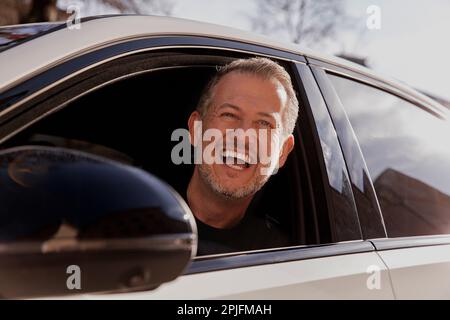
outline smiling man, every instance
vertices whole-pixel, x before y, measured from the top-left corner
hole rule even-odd
[[[289,239],[272,223],[255,215],[252,204],[255,196],[277,169],[283,166],[294,145],[293,133],[298,113],[298,103],[289,74],[279,65],[273,61],[265,58],[238,59],[221,68],[205,88],[196,110],[191,115],[188,122],[191,141],[196,148],[206,149],[210,144],[214,146],[210,161],[203,156],[201,163],[195,165],[194,171],[187,190],[187,201],[197,221],[199,237],[199,254],[205,254],[259,249],[264,247],[289,245]],[[199,140],[197,132],[199,122],[203,139]],[[211,130],[215,132],[214,139],[205,138]]]

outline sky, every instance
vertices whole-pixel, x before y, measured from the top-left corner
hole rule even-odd
[[[431,0],[427,1],[419,0],[343,0],[345,8],[358,23],[362,24],[362,29],[366,29],[366,22],[369,16],[366,11],[370,5],[377,5],[380,9],[381,25],[379,30],[367,30],[362,39],[359,32],[346,31],[337,35],[335,44],[330,44],[325,48],[320,45],[320,50],[327,54],[340,54],[344,49],[346,53],[367,58],[370,67],[379,72],[390,76],[417,88],[428,91],[450,100],[450,0]],[[251,31],[251,24],[247,16],[255,13],[258,0],[232,0],[228,1],[214,0],[181,0],[176,5],[174,15],[180,17],[216,23]]]
[[[352,18],[356,24],[355,28],[338,32],[335,37],[326,43],[316,44],[309,44],[310,48],[326,54],[335,54],[344,53],[367,58],[370,68],[404,82],[414,87],[450,100],[450,43],[449,39],[450,27],[450,0],[344,0],[330,0],[342,2],[343,8]],[[258,0],[171,0],[174,4],[172,16],[224,25],[249,31],[253,31],[249,17],[256,15]],[[366,22],[369,17],[366,9],[373,4],[380,9],[380,29],[370,30],[366,27]],[[289,42],[289,37],[281,35],[281,40]],[[280,40],[280,35],[276,34],[277,40]]]

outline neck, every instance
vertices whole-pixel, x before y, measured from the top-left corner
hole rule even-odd
[[[241,199],[231,199],[225,196],[218,194],[207,185],[200,176],[197,167],[195,169],[187,190],[187,198],[190,208],[197,219],[206,224],[215,228],[224,229],[232,227],[240,222],[244,215],[253,197],[251,196]]]

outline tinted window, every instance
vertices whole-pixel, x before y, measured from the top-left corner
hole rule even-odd
[[[385,222],[388,236],[393,237],[440,234],[450,234],[450,125],[448,121],[443,120],[411,103],[396,96],[361,83],[333,75],[329,75],[357,136],[376,190]]]

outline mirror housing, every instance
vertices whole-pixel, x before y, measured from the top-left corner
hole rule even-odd
[[[179,276],[196,254],[197,236],[195,221],[186,203],[171,187],[143,170],[99,157],[67,149],[31,146],[8,149],[0,152],[0,298],[56,297],[71,294],[124,292],[150,290]]]

